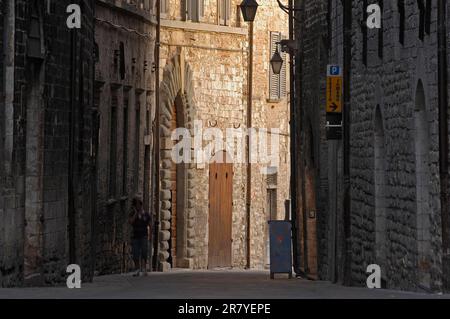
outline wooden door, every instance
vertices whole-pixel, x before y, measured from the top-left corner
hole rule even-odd
[[[231,257],[232,245],[232,197],[233,165],[228,163],[210,163],[209,192],[209,252],[208,267],[209,269],[221,267],[231,267],[232,263]]]

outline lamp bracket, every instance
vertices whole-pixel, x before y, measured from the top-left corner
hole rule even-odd
[[[291,54],[292,53],[296,53],[298,49],[298,45],[296,41],[289,39],[285,39],[278,42],[277,42],[281,47],[281,51],[284,52]]]

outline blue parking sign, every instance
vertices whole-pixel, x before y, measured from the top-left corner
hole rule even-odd
[[[327,77],[328,76],[341,76],[342,74],[342,70],[340,66],[338,65],[328,65]]]
[[[340,71],[340,70],[339,66],[331,66],[330,69],[330,73],[331,75],[335,75],[335,76],[339,75]]]

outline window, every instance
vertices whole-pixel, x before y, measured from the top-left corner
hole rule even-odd
[[[378,29],[378,57],[383,60],[384,39],[384,24],[385,23],[381,22],[381,28]],[[379,2],[379,4],[382,16],[384,12],[383,10],[384,8],[383,1],[381,0]]]
[[[140,94],[136,94],[136,98],[135,121],[135,134],[134,138],[135,146],[134,151],[135,149],[134,160],[134,174],[135,178],[134,183],[134,188],[135,192],[138,192],[139,188],[139,183],[140,161],[140,140],[141,142],[140,135],[141,120],[140,111],[141,111],[140,104]]]
[[[128,168],[128,112],[128,108],[129,104],[128,93],[130,92],[124,92],[123,111],[123,132],[122,155],[122,195],[127,195]]]
[[[278,49],[284,61],[280,74],[274,74],[272,69],[269,65],[269,100],[280,100],[286,96],[286,76],[287,70],[286,61],[287,61],[286,57],[286,53],[280,51],[280,47],[277,43],[281,41],[282,37],[281,32],[271,32],[270,39],[270,58],[272,57],[278,46]]]
[[[398,0],[398,4],[399,20],[399,42],[403,45],[404,45],[405,27],[405,7],[404,0]]]
[[[367,56],[368,42],[367,27],[366,22],[368,17],[367,13],[367,9],[368,3],[367,5],[367,0],[363,0],[363,17],[361,22],[362,42],[363,47],[362,48],[362,61],[365,66],[367,66]]]
[[[419,14],[419,39],[422,40],[424,39],[425,27],[425,16],[426,12],[425,11],[425,7],[424,0],[417,0],[420,13]]]
[[[125,71],[126,73],[125,66],[125,47],[123,42],[120,42],[119,55],[120,53],[120,76],[121,80],[124,80],[125,78]]]
[[[430,35],[431,21],[431,11],[432,9],[431,0],[427,0],[426,2],[426,6],[425,27],[425,31],[427,35]]]
[[[183,0],[182,3],[182,16],[185,21],[189,21],[200,22],[201,18],[203,17],[204,11],[204,0]]]
[[[267,197],[268,219],[270,220],[277,220],[277,197],[278,177],[277,168],[275,167],[270,167],[268,170],[270,174],[267,175]]]
[[[109,164],[109,192],[110,198],[115,198],[116,194],[116,179],[117,157],[116,159],[117,153],[117,107],[118,103],[117,96],[117,92],[113,90],[112,95],[111,105],[110,122],[110,138],[109,145],[110,149]]]
[[[39,2],[35,0],[31,4],[31,11],[29,29],[28,36],[27,51],[28,57],[38,59],[43,59],[44,55],[43,53],[42,30],[42,20],[41,11],[39,7]]]
[[[160,6],[161,16],[164,17],[168,14],[169,10],[169,0],[160,0]]]
[[[222,25],[230,25],[231,7],[231,0],[218,0],[218,10],[219,24]]]

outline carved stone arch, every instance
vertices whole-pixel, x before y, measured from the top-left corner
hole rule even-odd
[[[388,162],[387,157],[387,143],[385,114],[388,106],[385,103],[384,91],[382,85],[383,81],[380,75],[376,81],[374,91],[375,95],[374,100],[376,104],[373,107],[373,178],[374,224],[373,228],[374,232],[374,255],[376,263],[382,267],[382,286],[385,288],[388,276],[387,267],[387,262],[389,251],[389,244],[387,240],[388,236],[387,216],[388,212],[388,197],[389,191],[387,171]]]
[[[384,119],[381,105],[377,104],[374,115],[374,181],[374,216],[375,223],[374,227],[375,231],[375,259],[378,265],[385,269],[387,264],[386,260],[387,252],[387,199],[387,186],[388,188],[387,179],[386,136],[385,131]],[[383,270],[382,274],[384,279],[387,272]]]
[[[172,267],[187,268],[193,268],[193,260],[195,256],[194,237],[194,202],[193,193],[190,188],[194,174],[193,169],[190,163],[175,164],[172,158],[172,144],[171,137],[174,123],[179,127],[187,128],[193,137],[195,110],[194,89],[192,79],[193,75],[190,67],[184,60],[183,55],[175,55],[164,68],[162,81],[160,85],[160,102],[161,164],[161,187],[160,191],[161,219],[161,227],[159,237],[159,254],[160,270],[167,271]],[[176,207],[171,207],[174,200],[172,196],[173,186],[172,175],[174,164],[176,172]],[[171,254],[171,247],[173,253],[173,245],[176,245],[176,262]],[[172,226],[172,213],[176,208],[176,221]]]
[[[428,119],[428,106],[424,84],[420,78],[416,84],[414,118],[414,137],[416,174],[416,235],[418,259],[418,268],[419,284],[423,287],[430,288],[431,282],[431,268],[432,264],[431,247],[431,215],[432,211],[431,194],[431,176],[430,164],[431,160],[430,156],[431,146],[430,129]]]

